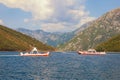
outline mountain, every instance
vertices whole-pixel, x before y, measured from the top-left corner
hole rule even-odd
[[[72,51],[76,50],[74,51],[82,49],[85,50],[91,48],[93,48],[98,44],[105,41],[113,36],[118,35],[116,34],[120,34],[120,8],[116,9],[115,9],[109,12],[108,12],[94,21],[93,22],[93,23],[88,26],[90,27],[88,27],[84,30],[80,32],[73,38],[68,42],[65,44],[59,47],[60,50]]]
[[[42,42],[39,41],[34,38],[32,38],[28,36],[16,31],[1,25],[0,26],[0,51],[22,51],[31,50],[33,46],[34,46],[38,48],[38,50],[44,51],[48,51],[48,50],[52,51],[56,50],[52,47],[47,45],[42,43]]]
[[[98,51],[102,51],[115,52],[120,52],[120,34],[116,36],[115,36],[104,42],[99,44],[99,45],[96,46],[96,50]]]
[[[76,35],[82,31],[89,27],[89,25],[90,25],[95,21],[90,21],[86,23],[81,26],[77,29],[72,32]]]
[[[58,32],[53,32],[53,33],[42,31],[44,30],[32,30],[21,28],[19,28],[16,30],[22,33],[27,34],[27,35],[37,39],[37,40],[42,41],[42,42],[52,46],[56,46],[54,47],[59,46],[60,46],[60,45],[65,43],[75,36],[76,34],[82,31],[88,27],[88,25],[89,25],[93,22],[89,22],[85,24],[84,24],[79,28],[71,32],[66,32],[62,33]]]
[[[38,39],[36,40],[42,41],[42,42],[52,46],[56,46],[60,44],[62,44],[70,40],[74,35],[74,33],[72,32],[61,33],[57,32],[52,33],[43,31],[41,30],[30,30],[22,28],[19,28],[16,30],[22,33],[26,34],[32,37]]]

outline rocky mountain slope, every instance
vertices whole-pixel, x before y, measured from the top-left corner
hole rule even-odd
[[[89,48],[93,48],[98,44],[105,41],[113,36],[118,35],[116,34],[120,34],[120,8],[116,9],[115,9],[109,12],[108,12],[102,16],[100,17],[92,23],[89,27],[84,30],[80,32],[73,38],[68,42],[65,44],[59,47],[60,50],[72,51],[76,50],[74,51],[82,49],[85,50]]]
[[[48,50],[52,51],[56,50],[52,47],[47,45],[42,43],[42,42],[39,41],[34,38],[32,38],[28,36],[16,31],[1,25],[0,26],[0,51],[22,51],[31,50],[33,47],[34,46],[38,48],[38,50],[44,51],[48,51]]]

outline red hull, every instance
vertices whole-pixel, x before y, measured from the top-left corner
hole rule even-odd
[[[78,51],[78,54],[87,55],[103,55],[107,53],[104,52],[94,52],[82,51]]]
[[[34,54],[24,53],[26,54],[21,53],[20,56],[49,56],[49,52],[41,54],[38,54],[40,53]]]

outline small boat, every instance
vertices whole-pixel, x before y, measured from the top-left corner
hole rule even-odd
[[[88,51],[78,51],[78,54],[89,55],[102,55],[107,53],[105,52],[98,52],[94,49],[88,49]]]
[[[20,52],[20,56],[49,56],[49,52],[43,53],[38,53],[37,48],[35,46],[32,51],[29,53],[28,52],[24,53]]]

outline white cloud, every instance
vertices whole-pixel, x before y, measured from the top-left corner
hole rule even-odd
[[[90,17],[86,16],[88,17],[83,17],[80,21],[81,25],[82,25],[90,21],[96,20],[95,19],[95,17]]]
[[[2,21],[0,18],[0,25],[4,25],[3,19]]]
[[[68,13],[74,16],[72,17],[75,19],[82,19],[80,18],[88,15],[89,15],[89,12],[84,10],[86,9],[85,8],[82,4],[79,8],[75,9],[68,10],[70,11]]]
[[[87,16],[88,17],[83,17],[79,22],[79,23],[75,25],[76,29],[83,25],[84,24],[88,22],[92,21],[96,19],[95,17],[91,17]]]
[[[44,24],[44,23],[40,26],[43,26],[39,29],[41,29],[48,32],[66,32],[66,30],[70,31],[74,30],[71,28],[67,26],[71,26],[67,24],[69,23],[61,22],[63,23],[50,23]]]
[[[29,19],[24,19],[24,21],[25,23],[29,22]]]
[[[63,0],[57,1],[53,0],[55,5],[54,4],[55,8],[53,9],[57,12],[53,12],[55,13],[52,19],[53,22],[51,23],[45,23],[40,26],[42,26],[41,28],[42,30],[52,32],[59,31],[61,32],[67,30],[65,31],[70,31],[74,30],[78,28],[82,25],[86,23],[95,19],[95,17],[93,17],[89,16],[90,12],[85,9],[84,2],[86,0],[80,0],[82,1],[76,0]]]
[[[7,7],[14,8],[18,8],[27,12],[28,12],[32,13],[32,17],[34,18],[30,19],[26,19],[25,17],[24,22],[28,24],[34,22],[32,23],[38,27],[39,26],[40,26],[39,28],[46,31],[52,32],[61,31],[59,32],[64,31],[70,31],[75,29],[79,27],[83,24],[87,22],[96,19],[93,17],[89,16],[90,12],[86,10],[85,6],[84,4],[86,0],[0,0],[0,4],[1,3],[7,6]]]
[[[65,28],[64,24],[60,23],[49,23],[45,24],[40,25],[42,26],[41,29],[48,32],[62,32],[59,30],[64,30]]]
[[[66,0],[65,4],[68,6],[73,6],[74,5],[76,0]]]
[[[0,0],[0,3],[2,3],[7,6],[11,8],[19,8],[27,12],[31,12],[33,16],[34,20],[41,20],[48,19],[53,13],[53,9],[50,2],[52,0]]]

